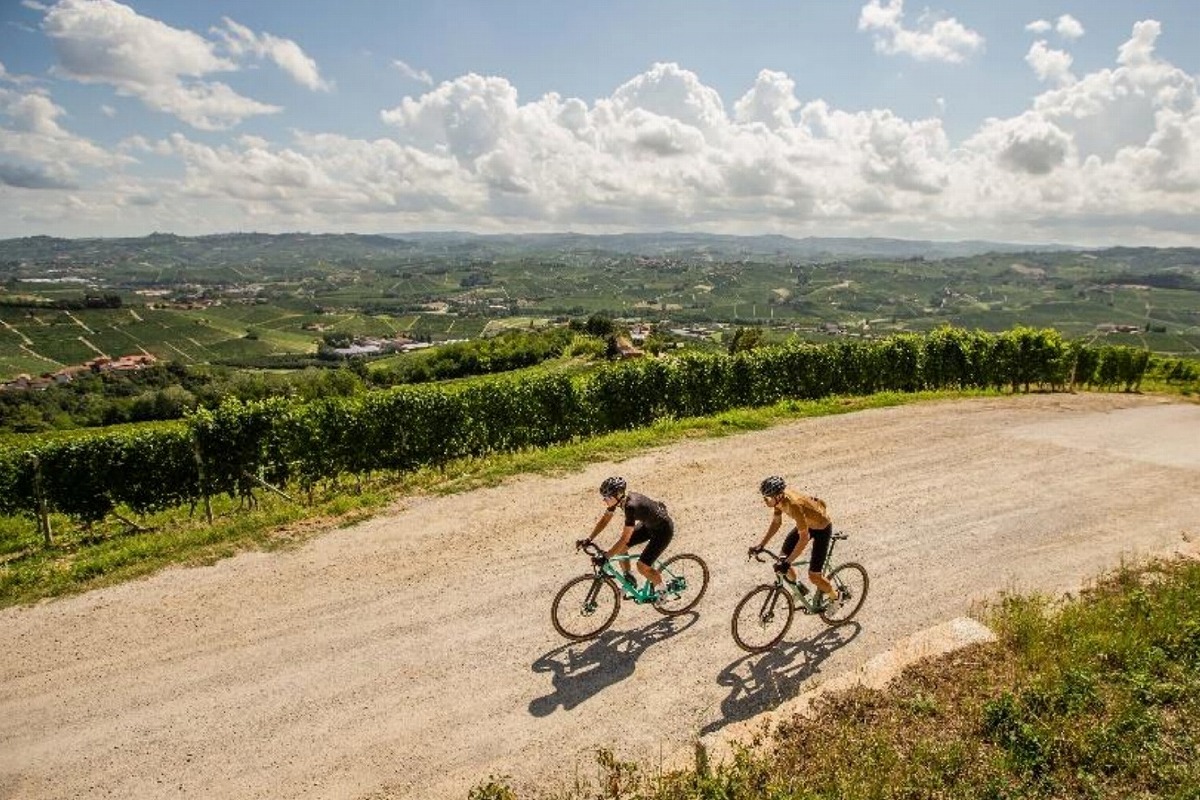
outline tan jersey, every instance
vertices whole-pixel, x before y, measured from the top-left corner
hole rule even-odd
[[[823,500],[800,493],[790,489],[785,489],[783,496],[774,509],[776,515],[780,516],[785,513],[795,521],[799,530],[820,530],[830,525],[831,521],[827,515],[826,505]]]

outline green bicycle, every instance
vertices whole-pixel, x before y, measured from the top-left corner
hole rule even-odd
[[[866,568],[855,562],[845,562],[830,570],[835,542],[848,538],[848,534],[834,533],[831,539],[824,574],[838,592],[838,602],[829,606],[822,591],[810,591],[805,584],[788,580],[785,572],[776,571],[774,584],[762,584],[751,590],[738,604],[733,614],[731,626],[734,640],[743,650],[754,653],[763,652],[775,646],[786,634],[797,610],[804,614],[815,614],[830,627],[846,624],[856,615],[865,600],[870,585]],[[784,563],[781,555],[769,550],[762,549],[753,554],[756,561],[764,562],[762,555],[770,556],[776,567]],[[796,560],[795,567],[809,562]]]
[[[651,604],[654,609],[665,616],[675,616],[691,610],[703,597],[709,581],[708,567],[701,558],[693,554],[679,554],[655,565],[664,578],[664,590],[657,594],[648,583],[639,590],[620,564],[638,559],[636,553],[607,558],[603,549],[589,542],[581,546],[592,559],[593,572],[570,579],[559,591],[552,602],[551,619],[556,630],[565,638],[577,641],[593,638],[609,628],[617,617],[623,597],[639,604]]]

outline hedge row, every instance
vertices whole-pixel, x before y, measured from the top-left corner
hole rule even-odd
[[[611,364],[583,377],[546,375],[497,379],[461,388],[410,386],[306,403],[279,398],[250,402],[228,401],[217,409],[196,412],[183,430],[98,435],[0,452],[0,515],[37,514],[36,475],[46,511],[64,513],[85,522],[99,520],[120,505],[141,513],[195,502],[222,493],[248,495],[259,478],[277,485],[313,486],[317,481],[384,470],[403,471],[464,457],[536,447],[621,429],[639,428],[661,418],[705,415],[736,407],[769,405],[785,398],[812,399],[833,395],[948,388],[1067,389],[1077,385],[1135,390],[1149,362],[1149,352],[1125,347],[1094,347],[1064,340],[1056,331],[1020,328],[997,335],[947,328],[926,335],[904,334],[878,340],[833,340],[823,345],[797,343],[729,355],[696,353]]]

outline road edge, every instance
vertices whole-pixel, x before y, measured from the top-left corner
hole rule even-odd
[[[856,687],[883,690],[906,668],[923,660],[940,657],[972,645],[996,641],[996,634],[984,624],[969,616],[960,616],[909,635],[855,669],[839,674],[752,718],[729,724],[709,734],[696,738],[688,748],[677,751],[664,766],[683,769],[694,766],[699,752],[703,752],[711,765],[732,759],[738,747],[745,747],[769,738],[779,724],[809,713],[817,700],[826,694],[839,693]],[[1200,560],[1200,542],[1184,531],[1181,542],[1140,559],[1145,560],[1181,558]],[[1078,588],[1062,593],[1068,596],[1079,592]]]

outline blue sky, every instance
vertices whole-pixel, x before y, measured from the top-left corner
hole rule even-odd
[[[907,0],[609,0],[605,2],[448,0],[433,2],[166,0],[3,0],[0,4],[0,235],[125,236],[161,231],[189,235],[232,231],[391,232],[422,230],[619,232],[664,230],[1040,242],[1200,246],[1200,18],[1184,0],[983,3],[963,0],[920,5]]]

